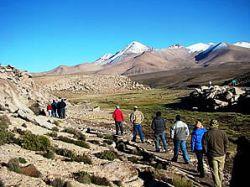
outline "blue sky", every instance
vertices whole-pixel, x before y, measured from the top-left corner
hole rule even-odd
[[[52,69],[61,64],[68,65],[73,65],[93,61],[99,57],[106,53],[114,53],[134,40],[156,48],[163,48],[173,44],[179,43],[186,46],[198,42],[218,42],[223,41],[232,43],[239,41],[250,41],[250,0],[244,0],[148,0],[0,0],[0,63],[13,65],[19,68],[34,72],[44,71]]]

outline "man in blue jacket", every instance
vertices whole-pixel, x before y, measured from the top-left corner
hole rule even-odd
[[[203,126],[200,120],[197,120],[195,127],[192,133],[191,142],[191,148],[192,152],[195,152],[198,162],[198,166],[197,169],[200,174],[200,176],[202,179],[205,175],[203,163],[203,152],[204,154],[202,143],[203,136],[206,131],[207,133],[207,131]]]

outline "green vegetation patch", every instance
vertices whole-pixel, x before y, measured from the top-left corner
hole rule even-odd
[[[44,151],[48,150],[51,146],[50,140],[47,137],[39,135],[32,134],[32,133],[28,131],[22,136],[21,141],[21,146],[26,149],[34,151]]]
[[[86,136],[80,131],[73,128],[66,128],[62,131],[68,133],[69,133],[74,135],[74,139],[75,137],[76,139],[85,141],[86,140]]]
[[[193,187],[193,182],[182,176],[176,175],[174,175],[172,181],[172,182],[175,187]]]
[[[90,147],[88,143],[82,140],[74,140],[67,137],[61,136],[60,137],[59,135],[58,140],[68,143],[74,144],[81,147],[89,149]]]
[[[111,185],[109,181],[104,177],[99,177],[94,175],[90,175],[90,174],[84,171],[80,171],[82,172],[75,173],[73,174],[75,179],[79,182],[84,184],[88,184],[92,183],[98,185],[106,186],[110,186]]]
[[[105,151],[98,153],[97,153],[94,155],[98,158],[107,160],[112,161],[115,159],[118,159],[118,157],[117,153],[113,152],[115,151],[106,150]]]
[[[7,143],[11,143],[15,142],[15,137],[14,137],[15,135],[13,133],[6,130],[0,129],[0,146],[5,144]]]

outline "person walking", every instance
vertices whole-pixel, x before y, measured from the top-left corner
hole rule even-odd
[[[134,111],[135,112],[131,113],[130,118],[130,122],[132,123],[133,127],[133,136],[132,141],[135,142],[136,142],[136,138],[137,134],[139,134],[141,142],[143,143],[144,141],[144,135],[142,129],[142,125],[141,125],[144,119],[144,115],[143,114],[141,111],[139,111],[137,106],[134,106]]]
[[[56,100],[53,100],[52,105],[51,103],[52,109],[52,115],[53,117],[57,117],[57,104]]]
[[[221,130],[218,129],[219,125],[217,120],[211,120],[210,123],[210,129],[204,134],[203,143],[203,148],[207,156],[209,165],[211,170],[214,183],[214,187],[222,187],[223,175],[224,166],[225,162],[225,158],[229,142],[226,133]]]
[[[170,133],[174,143],[174,155],[172,159],[173,162],[177,162],[178,158],[179,150],[180,147],[183,155],[183,158],[186,164],[187,164],[191,161],[190,160],[187,150],[186,145],[186,141],[189,135],[189,130],[187,124],[181,121],[181,117],[180,115],[176,115],[176,120],[171,129]]]
[[[48,104],[47,107],[48,116],[50,116],[51,118],[52,114],[52,108],[51,104]]]
[[[113,113],[113,119],[115,120],[116,134],[117,135],[119,135],[119,130],[122,136],[123,134],[123,128],[124,116],[122,111],[121,110],[119,105],[116,105],[115,110]]]
[[[198,165],[197,170],[200,174],[200,176],[202,179],[205,175],[204,167],[203,162],[203,150],[202,141],[204,133],[208,131],[203,127],[203,126],[200,120],[197,120],[195,127],[192,133],[191,140],[191,151],[195,153],[198,161]]]
[[[57,105],[59,118],[63,119],[64,117],[65,119],[65,112],[66,102],[65,104],[64,99],[61,99],[61,101],[57,103],[59,104]]]
[[[166,134],[165,129],[166,131],[166,120],[161,117],[161,113],[159,110],[157,113],[156,111],[156,116],[152,121],[151,127],[154,132],[155,140],[155,146],[156,152],[160,152],[159,143],[160,145],[160,139],[162,142],[163,148],[166,153],[167,149]]]

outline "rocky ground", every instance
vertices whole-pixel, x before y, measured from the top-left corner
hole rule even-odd
[[[191,153],[191,164],[185,166],[180,157],[180,162],[174,163],[170,161],[173,154],[171,141],[169,144],[170,151],[166,153],[158,153],[154,152],[154,144],[152,139],[148,138],[145,143],[134,143],[130,141],[131,137],[130,125],[126,124],[126,134],[123,136],[114,136],[114,126],[111,115],[112,110],[103,110],[88,103],[68,104],[67,111],[67,118],[63,120],[46,116],[40,115],[41,109],[45,108],[48,101],[52,96],[49,92],[55,84],[50,78],[46,80],[42,78],[37,79],[34,81],[28,73],[20,71],[11,66],[5,67],[1,66],[0,79],[1,83],[0,92],[0,186],[84,186],[94,186],[98,185],[107,186],[129,186],[133,187],[146,186],[211,186],[211,178],[208,168],[207,170],[208,174],[206,178],[199,178],[196,169],[196,161]],[[147,89],[135,83],[124,77],[111,79],[113,80],[121,79],[131,83],[129,87],[120,86],[117,90],[128,89]],[[97,78],[105,86],[110,77]],[[76,84],[74,78],[72,78],[73,82],[68,82],[64,86]],[[225,179],[227,185],[230,176],[226,174]],[[101,87],[105,90],[113,92],[109,87]],[[71,86],[62,89],[71,89]],[[61,90],[60,85],[57,89]],[[126,85],[129,83],[119,84]]]

